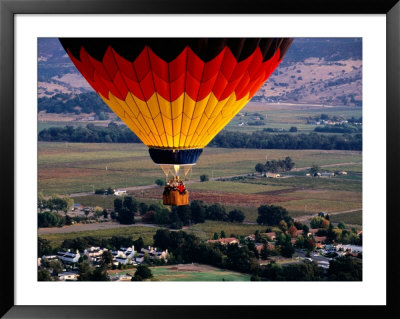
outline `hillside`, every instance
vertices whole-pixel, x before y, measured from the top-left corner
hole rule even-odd
[[[270,103],[282,102],[308,104],[356,106],[362,106],[362,39],[334,38],[297,38],[293,42],[282,63],[275,71],[251,101]],[[39,111],[46,111],[52,113],[100,113],[108,110],[108,109],[79,73],[73,65],[57,39],[53,38],[40,38],[38,44],[38,96]]]

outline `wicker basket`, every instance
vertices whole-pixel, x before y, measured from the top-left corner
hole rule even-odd
[[[172,190],[174,191],[170,191],[168,195],[163,195],[163,204],[166,205],[172,205],[176,206],[187,205],[189,204],[189,193],[186,189],[186,193],[182,194],[177,190]]]

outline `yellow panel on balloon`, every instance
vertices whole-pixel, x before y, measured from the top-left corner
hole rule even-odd
[[[184,114],[188,116],[190,118],[194,117],[193,116],[194,109],[196,105],[196,102],[192,99],[191,99],[189,95],[185,93],[184,101],[184,105],[183,110]]]
[[[176,101],[171,102],[172,112],[172,119],[176,119],[176,118],[181,116],[183,111],[183,105],[184,95],[183,93],[180,97],[175,100]]]

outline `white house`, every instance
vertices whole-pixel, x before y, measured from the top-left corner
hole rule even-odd
[[[119,196],[127,195],[125,194],[127,193],[126,190],[114,190],[114,195]]]
[[[133,246],[127,248],[123,247],[122,247],[117,251],[112,251],[115,263],[119,263],[123,265],[130,264],[132,264],[134,260],[136,252],[134,248],[134,245],[131,245]]]
[[[162,251],[158,251],[157,248],[151,247],[149,245],[148,249],[142,248],[141,251],[142,254],[147,253],[149,254],[150,259],[159,258],[159,259],[164,258],[162,259],[167,260],[168,250]],[[137,258],[136,259],[137,261]]]
[[[64,262],[69,263],[77,263],[80,257],[79,251],[76,251],[76,253],[72,253],[68,248],[68,250],[67,252],[63,251],[59,251],[57,254],[57,258]]]
[[[99,247],[91,247],[84,250],[84,254],[88,257],[89,260],[97,258],[101,256],[102,256],[103,252],[107,250],[108,249],[103,249]]]
[[[71,280],[72,281],[77,281],[79,276],[79,274],[74,272],[62,272],[58,274],[58,279],[61,281]]]

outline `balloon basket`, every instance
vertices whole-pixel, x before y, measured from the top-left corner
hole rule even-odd
[[[189,204],[189,193],[186,189],[184,193],[182,193],[177,190],[171,190],[166,193],[164,190],[163,199],[163,204],[166,205],[180,206]]]

